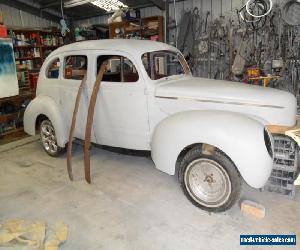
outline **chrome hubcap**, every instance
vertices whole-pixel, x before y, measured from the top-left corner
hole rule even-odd
[[[47,152],[52,153],[52,154],[57,152],[58,148],[58,147],[54,130],[53,126],[50,124],[42,124],[41,127],[41,138],[43,145]]]
[[[184,179],[187,190],[193,199],[198,203],[207,207],[218,207],[224,204],[228,199],[230,195],[231,191],[231,182],[229,177],[227,173],[221,165],[214,161],[209,159],[204,158],[202,159],[198,159],[192,162],[188,165],[184,175]]]

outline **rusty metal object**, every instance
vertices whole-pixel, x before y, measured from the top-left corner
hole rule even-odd
[[[85,178],[88,183],[91,183],[90,168],[90,157],[91,137],[91,133],[93,122],[95,105],[97,100],[97,98],[104,72],[106,67],[106,63],[103,63],[100,68],[97,75],[96,79],[90,99],[87,118],[85,134],[84,149],[84,162],[85,174]]]
[[[73,181],[72,162],[72,152],[73,136],[75,128],[77,115],[79,107],[80,101],[80,100],[84,86],[85,86],[87,77],[87,74],[85,74],[83,79],[82,80],[77,93],[74,109],[72,119],[71,125],[69,133],[68,147],[67,150],[67,168],[69,177],[71,181]]]

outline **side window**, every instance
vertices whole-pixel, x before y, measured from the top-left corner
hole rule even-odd
[[[105,62],[107,64],[103,77],[103,81],[112,82],[134,82],[138,81],[139,78],[138,73],[133,63],[127,58],[122,56],[110,55],[102,55],[104,56],[99,56],[97,59],[97,74],[99,70],[101,65]]]
[[[171,54],[166,53],[162,54],[157,53],[159,54],[154,55],[153,59],[154,63],[154,75],[155,79],[160,79],[160,78],[169,76],[176,75],[184,74],[183,68],[181,64],[178,59],[178,56],[175,54]]]
[[[139,78],[138,73],[134,65],[128,58],[124,57],[122,57],[123,61],[123,82],[134,82],[138,81]]]
[[[103,77],[102,81],[113,82],[121,82],[121,57],[119,56],[103,55],[105,56],[99,56],[97,59],[97,72],[96,72],[97,74],[103,62],[107,64]]]
[[[165,51],[157,51],[144,53],[141,58],[145,69],[149,77],[153,80],[157,80],[162,78],[171,76],[176,75],[184,75],[182,74],[190,75],[191,73],[188,65],[186,61],[183,56],[179,53],[175,51]]]
[[[46,71],[46,77],[52,79],[57,79],[59,76],[60,61],[59,58],[57,58],[55,59],[50,62]]]
[[[87,71],[87,65],[88,63],[87,56],[79,55],[71,55],[73,56],[69,56],[65,57],[64,68],[64,77],[65,79],[82,80],[84,76]]]

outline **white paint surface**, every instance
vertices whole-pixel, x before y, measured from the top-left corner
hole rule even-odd
[[[264,140],[263,132],[266,124],[291,126],[295,124],[296,118],[296,102],[294,97],[286,92],[238,83],[197,78],[189,76],[175,76],[154,81],[149,78],[142,63],[141,57],[146,51],[169,50],[181,53],[173,47],[159,42],[122,40],[87,41],[64,46],[54,51],[46,60],[41,70],[38,82],[37,97],[26,109],[24,123],[26,133],[35,134],[35,120],[38,114],[46,114],[53,123],[58,137],[58,144],[63,147],[67,141],[70,122],[78,86],[80,81],[62,79],[62,63],[59,79],[46,79],[45,70],[55,57],[59,57],[63,61],[63,57],[70,54],[79,55],[86,54],[88,58],[87,99],[81,103],[81,109],[86,110],[96,75],[96,59],[98,55],[122,55],[128,57],[134,64],[139,74],[139,81],[132,83],[121,83],[103,82],[100,91],[96,107],[93,127],[95,137],[91,139],[95,143],[111,146],[152,151],[152,156],[157,168],[169,174],[174,174],[176,160],[180,152],[187,146],[197,143],[206,143],[217,147],[230,157],[247,183],[256,188],[262,187],[269,177],[272,166],[272,160],[267,151]],[[86,118],[86,112],[79,112],[77,131],[77,138],[84,139],[84,126]],[[276,106],[273,101],[276,100]]]
[[[0,98],[15,96],[19,94],[19,91],[17,77],[14,75],[0,75]]]

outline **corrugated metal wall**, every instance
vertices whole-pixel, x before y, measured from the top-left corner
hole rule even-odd
[[[221,14],[225,16],[235,14],[236,9],[239,9],[248,1],[244,0],[186,0],[184,1],[176,2],[176,14],[178,22],[180,22],[182,12],[186,11],[191,10],[195,7],[199,7],[197,8],[204,13],[210,11],[213,18],[219,17]],[[111,15],[101,16],[82,20],[75,22],[75,26],[88,26],[93,24],[106,23],[108,18]],[[141,8],[141,16],[144,17],[159,15],[164,15],[164,12],[156,7]],[[175,15],[174,4],[170,3],[170,16],[173,20]],[[273,3],[281,3],[283,0],[273,0]]]
[[[6,5],[0,4],[0,11],[2,11],[4,15],[4,22],[8,27],[29,28],[43,28],[51,26],[58,26],[58,24],[54,22],[31,14]]]
[[[184,1],[176,2],[176,14],[178,22],[180,22],[181,16],[184,11],[192,10],[194,7],[198,7],[201,12],[201,9],[203,13],[210,11],[214,19],[222,14],[226,16],[227,15],[235,15],[235,10],[241,8],[247,0],[186,0]],[[58,24],[54,22],[35,16],[23,11],[4,5],[0,4],[0,8],[3,12],[5,17],[5,24],[9,26],[20,27],[39,27],[37,28],[52,26],[57,26]],[[91,18],[77,21],[74,22],[75,26],[89,26],[93,24],[100,24],[107,23],[107,19],[112,15],[104,15],[100,16]],[[141,8],[141,16],[144,17],[159,15],[164,15],[164,12],[156,7]],[[170,16],[173,20],[175,16],[174,4],[170,2]],[[273,0],[274,3],[281,3],[283,0]]]

